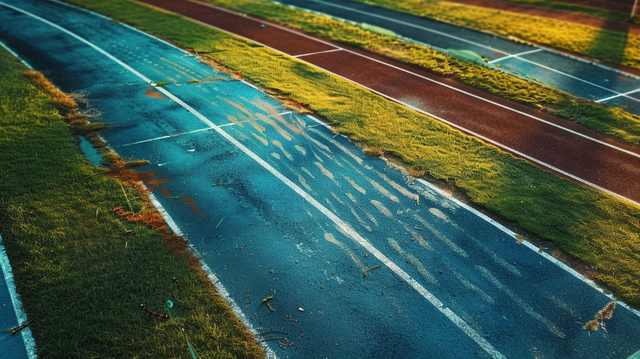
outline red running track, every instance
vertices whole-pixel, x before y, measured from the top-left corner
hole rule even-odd
[[[254,41],[305,61],[315,66],[363,86],[381,95],[431,116],[547,169],[552,170],[576,181],[640,203],[640,148],[619,141],[565,120],[498,97],[395,61],[279,26],[207,4],[189,0],[140,0],[145,3],[178,14]]]

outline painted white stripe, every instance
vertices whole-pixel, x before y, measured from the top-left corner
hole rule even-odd
[[[566,73],[527,59],[520,58],[519,55],[523,55],[532,52],[528,52],[521,54],[510,54],[504,51],[495,49],[489,46],[483,45],[476,42],[428,28],[418,25],[371,13],[364,11],[319,0],[308,0],[318,3],[331,6],[374,17],[416,28],[429,32],[434,33],[479,47],[509,55],[509,56],[490,62],[491,63],[499,61],[508,58],[515,58],[532,64],[537,66],[557,73],[598,88],[623,96],[625,96],[609,88],[604,87],[591,82]],[[640,102],[640,100],[629,97],[627,98]],[[541,51],[541,49],[536,51]]]
[[[319,54],[329,53],[332,52],[340,51],[343,49],[330,49],[332,50],[328,50],[316,52],[291,56],[297,58],[301,57],[314,55]]]
[[[211,281],[217,291],[229,304],[236,315],[246,328],[257,338],[258,332],[248,319],[238,304],[233,299],[222,283],[219,280],[215,274],[204,261],[200,255],[200,266],[208,275],[209,280]],[[151,202],[164,219],[167,224],[174,233],[179,236],[184,236],[183,233],[172,218],[157,199],[153,193],[149,193],[149,197]],[[268,359],[278,359],[274,351],[263,341],[256,340],[264,350]],[[189,247],[196,253],[198,252],[191,246]]]
[[[24,60],[19,56],[5,44],[4,43],[0,41],[0,46],[1,46],[5,49],[13,56],[19,60],[28,68],[33,71],[33,67]]]
[[[314,41],[342,49],[344,51],[367,59],[406,73],[464,94],[469,96],[530,118],[586,139],[628,154],[640,158],[640,154],[616,146],[554,123],[532,115],[498,103],[438,81],[412,72],[408,70],[390,64],[367,56],[363,54],[340,47],[330,43],[276,24],[269,25],[281,29],[309,39]],[[401,104],[412,109],[417,109],[391,97],[370,89],[359,83],[331,72],[318,66],[312,64],[302,59],[297,60],[312,66],[356,84]],[[235,36],[251,42],[255,41],[245,37],[206,23],[184,16],[184,17],[201,24]],[[238,13],[206,3],[202,3],[195,0],[185,0],[207,7],[215,8],[214,9],[232,14],[239,15]],[[265,21],[248,16],[243,17],[262,24]],[[261,45],[279,53],[287,54],[281,51],[263,44]],[[456,127],[470,133],[472,132],[460,127]],[[162,11],[167,11],[160,8],[156,8]],[[500,145],[498,145],[503,148],[507,148]]]
[[[627,95],[638,92],[640,91],[640,89],[636,89],[622,94],[618,94],[613,96],[602,99],[597,100],[594,102],[599,103],[601,103],[605,101],[612,100],[610,99],[616,98],[622,96],[629,98]]]
[[[171,138],[173,138],[185,135],[190,134],[206,131],[210,131],[212,129],[210,128],[204,128],[206,129],[201,129],[182,133],[173,135],[168,135],[154,138],[145,140],[138,141],[130,143],[125,144],[117,147],[125,147],[140,144],[156,141]],[[229,126],[227,125],[231,125],[234,123],[228,123],[230,124],[221,125],[220,127]]]
[[[158,86],[157,90],[177,103],[210,127],[225,139],[260,165],[322,213],[346,234],[351,237],[407,283],[462,330],[493,358],[506,359],[503,355],[448,308],[444,308],[442,303],[420,284],[361,236],[347,224],[269,164],[200,113],[164,88]],[[101,48],[76,34],[62,27],[29,12],[1,2],[0,5],[8,7],[32,17],[49,25],[79,40],[107,57],[144,81],[153,85],[151,80]],[[230,305],[236,304],[229,296]],[[222,293],[229,295],[226,290]],[[243,312],[238,307],[239,313]],[[168,214],[162,209],[162,213]],[[214,276],[212,280],[218,280]]]
[[[4,247],[2,244],[2,237],[0,237],[0,267],[4,275],[5,282],[7,286],[15,314],[19,325],[22,325],[27,322],[27,317],[22,307],[22,304],[16,290],[12,269]],[[23,339],[23,342],[29,359],[37,359],[36,350],[36,344],[30,328],[27,327],[20,332]]]
[[[545,50],[541,48],[538,48],[538,49],[520,53],[506,56],[490,61],[487,63],[491,64],[510,58],[514,57],[521,56],[533,53],[539,52]]]

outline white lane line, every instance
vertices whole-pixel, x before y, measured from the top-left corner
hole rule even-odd
[[[281,116],[293,113],[293,111],[285,111],[287,112],[280,113],[277,115]]]
[[[117,147],[124,147],[141,144],[170,138],[173,138],[185,135],[190,134],[206,131],[210,131],[211,129],[212,128],[207,128],[205,129],[201,129],[182,133],[173,135],[168,135],[154,138],[145,140],[138,141],[130,143],[125,144]],[[225,125],[221,125],[220,127],[227,126],[232,124],[234,123],[230,123]]]
[[[520,53],[506,56],[490,61],[487,63],[491,64],[510,58],[514,57],[521,56],[533,53],[539,52],[545,50],[541,48],[538,48],[538,49]]]
[[[494,60],[491,63],[508,58],[515,58],[532,64],[537,66],[568,77],[573,79],[610,92],[623,96],[623,95],[614,90],[596,84],[591,82],[535,62],[521,58],[517,55],[522,55],[531,52],[527,52],[522,54],[510,54],[504,51],[495,49],[489,46],[487,46],[449,34],[445,33],[418,25],[371,13],[364,11],[319,0],[308,0],[310,1],[343,9],[363,14],[408,26],[414,27],[426,31],[448,37],[480,47],[490,50],[503,53],[509,55],[509,56]],[[640,102],[639,100],[629,97],[627,98]]]
[[[614,145],[591,137],[581,133],[532,115],[498,103],[438,81],[415,73],[410,71],[347,49],[341,48],[345,52],[356,55],[417,77],[442,86],[480,100],[546,124],[586,139],[628,154],[640,158],[640,154],[618,147]],[[276,24],[271,24],[270,26],[277,27],[284,31],[290,32],[299,36],[307,38],[314,41],[339,48],[340,47],[330,43]],[[354,81],[342,76],[334,74],[330,71],[301,59],[297,60],[342,78],[349,82],[354,83],[387,98],[393,99],[392,97],[382,94]],[[213,25],[209,24],[181,15],[190,20],[232,35],[251,42],[258,43],[253,40]],[[213,8],[217,10],[240,16],[238,13],[206,3],[202,3],[196,0],[185,0],[199,5]],[[242,16],[258,23],[262,23],[265,21],[248,16]],[[282,51],[278,50],[267,45],[261,44],[263,46],[277,52],[290,56]],[[416,108],[395,99],[393,100],[415,110]],[[472,132],[465,129],[465,127],[455,126],[471,134]],[[507,147],[495,142],[491,142],[506,149]],[[146,5],[162,11],[167,11],[150,5]],[[426,112],[418,110],[421,112],[427,114]]]
[[[329,53],[332,52],[340,51],[343,49],[337,48],[339,49],[334,49],[322,51],[310,53],[298,55],[293,56],[291,57],[297,58],[301,57],[314,55],[319,54]]]
[[[2,42],[0,40],[0,46],[1,46],[5,49],[13,56],[19,60],[21,61],[21,63],[31,70],[33,70],[33,67],[24,60],[19,56],[12,50],[6,45]]]
[[[308,0],[310,1],[346,10],[370,16],[397,23],[399,24],[416,28],[443,36],[455,39],[459,41],[467,43],[474,46],[480,47],[496,52],[502,53],[507,55],[511,55],[504,51],[494,48],[490,46],[483,45],[473,41],[462,38],[449,34],[411,23],[406,22],[398,20],[384,16],[376,14],[368,13],[368,12],[332,3],[319,0]]]
[[[183,107],[256,162],[304,199],[323,214],[343,231],[365,248],[379,260],[406,282],[472,339],[493,358],[507,359],[487,341],[475,331],[465,322],[449,309],[444,307],[441,301],[434,296],[414,279],[362,237],[346,223],[273,167],[234,138],[190,106],[164,88],[160,87],[156,89]],[[145,82],[153,84],[151,80],[101,48],[76,34],[62,27],[29,12],[1,2],[0,4],[32,17],[49,25],[77,39],[101,53]]]
[[[597,100],[594,102],[599,103],[601,103],[605,101],[612,100],[610,99],[616,98],[622,96],[629,98],[627,95],[638,92],[640,91],[640,89],[636,89],[622,94],[618,94],[613,96],[602,99]]]
[[[4,247],[2,244],[2,237],[0,237],[0,267],[4,273],[4,277],[11,300],[14,312],[19,325],[23,325],[28,321],[25,312],[23,311],[22,304],[16,290],[15,284],[13,279],[14,277],[11,266]],[[36,350],[36,344],[32,334],[31,330],[28,326],[20,332],[29,359],[37,359]]]

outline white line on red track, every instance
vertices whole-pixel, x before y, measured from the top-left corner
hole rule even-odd
[[[266,170],[323,214],[346,234],[365,248],[374,256],[390,269],[443,314],[488,354],[493,358],[501,359],[507,358],[494,348],[490,343],[450,309],[445,307],[442,302],[438,299],[412,277],[365,239],[350,226],[302,189],[245,146],[186,103],[161,86],[156,89],[187,110]],[[25,10],[0,2],[0,4],[47,24],[67,34],[89,46],[124,68],[146,83],[153,84],[151,80],[139,72],[101,48],[80,36],[58,25]],[[231,299],[226,290],[222,287],[221,295],[226,292],[226,298]],[[241,308],[237,307],[238,315],[244,317]],[[231,300],[230,303],[236,303]]]

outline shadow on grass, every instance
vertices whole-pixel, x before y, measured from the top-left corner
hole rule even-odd
[[[617,63],[622,63],[625,57],[625,52],[628,39],[628,33],[630,26],[627,25],[627,31],[623,32],[616,32],[605,29],[600,29],[598,34],[595,38],[588,51],[587,55],[594,58],[598,58]]]

